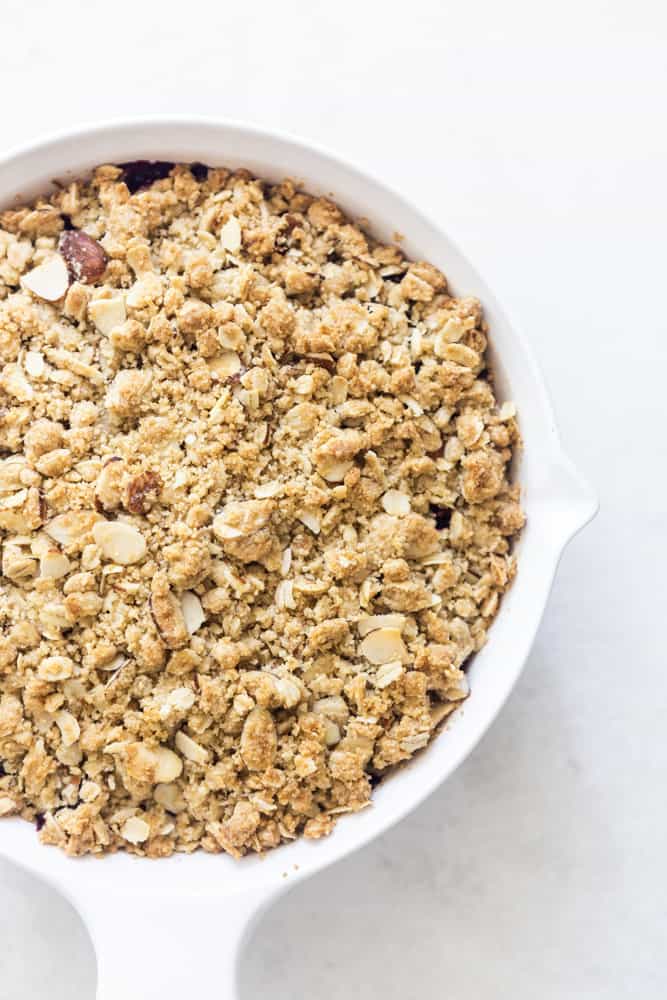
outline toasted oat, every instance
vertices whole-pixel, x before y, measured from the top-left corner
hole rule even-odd
[[[513,403],[498,406],[486,364],[487,329],[477,300],[452,296],[440,271],[370,239],[328,199],[314,199],[289,181],[267,185],[244,172],[143,163],[102,167],[33,207],[0,214],[0,762],[0,815],[44,816],[40,838],[73,854],[126,850],[156,858],[197,848],[239,855],[330,832],[338,816],[367,806],[373,778],[419,751],[469,691],[464,663],[481,646],[515,570],[510,543],[523,524],[518,488],[509,484],[506,471],[519,437]]]

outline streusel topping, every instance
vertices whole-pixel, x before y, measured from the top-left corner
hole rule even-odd
[[[513,405],[498,406],[486,361],[487,331],[477,300],[453,297],[440,270],[371,239],[329,200],[309,196],[289,181],[272,186],[241,170],[135,163],[97,168],[92,178],[0,216],[0,530],[2,541],[0,596],[0,813],[36,820],[42,840],[76,854],[124,849],[156,858],[197,848],[236,855],[330,832],[338,816],[365,807],[377,778],[427,745],[437,727],[468,695],[464,663],[482,644],[515,569],[509,544],[524,522],[516,487],[507,483],[507,465],[519,440]]]

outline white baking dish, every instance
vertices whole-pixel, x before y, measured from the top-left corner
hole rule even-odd
[[[351,215],[367,217],[375,234],[390,241],[395,231],[405,234],[404,248],[410,256],[431,261],[443,269],[455,291],[480,297],[489,323],[499,397],[516,401],[525,445],[519,470],[528,522],[519,544],[519,573],[493,627],[489,643],[469,667],[472,695],[432,746],[376,790],[372,807],[341,821],[332,836],[318,843],[301,840],[261,858],[251,857],[237,863],[227,856],[192,855],[151,862],[121,854],[99,860],[67,858],[56,849],[41,846],[30,824],[14,819],[0,823],[0,853],[55,885],[72,901],[90,930],[98,958],[98,1000],[168,1000],[197,995],[236,996],[236,964],[241,942],[254,915],[295,883],[354,850],[402,818],[447,778],[477,743],[498,712],[518,678],[536,633],[562,552],[569,539],[595,515],[597,502],[562,451],[544,384],[527,345],[507,319],[481,278],[439,228],[402,198],[356,168],[308,144],[240,124],[194,119],[156,119],[106,124],[65,133],[8,155],[0,161],[0,206],[7,207],[49,190],[52,183],[85,174],[94,164],[147,158],[245,167],[267,178],[295,177],[314,193],[331,193]]]

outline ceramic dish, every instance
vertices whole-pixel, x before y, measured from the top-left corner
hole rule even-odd
[[[176,855],[157,864],[120,853],[100,860],[71,860],[58,851],[40,845],[31,826],[18,819],[5,820],[0,827],[0,853],[44,879],[64,893],[81,914],[91,934],[98,958],[98,1000],[168,1000],[210,989],[213,982],[220,997],[236,997],[236,960],[251,921],[261,910],[297,882],[368,842],[407,814],[452,773],[483,735],[513,688],[530,651],[565,544],[596,514],[596,500],[561,449],[546,391],[528,347],[504,315],[491,292],[464,257],[435,224],[379,182],[326,152],[292,138],[234,123],[192,119],[155,119],[107,124],[64,133],[11,154],[0,160],[0,208],[23,203],[51,189],[52,182],[77,178],[99,163],[152,159],[246,167],[255,174],[275,181],[291,175],[313,194],[331,194],[350,216],[368,218],[375,236],[389,242],[396,230],[406,235],[402,246],[408,258],[429,260],[444,271],[455,293],[473,294],[481,300],[491,332],[491,353],[499,401],[511,398],[517,406],[524,443],[519,472],[527,521],[517,549],[520,570],[493,626],[489,642],[469,666],[472,695],[429,749],[376,789],[372,807],[339,823],[331,837],[314,843],[301,839],[262,858],[252,856],[238,862],[225,855]]]

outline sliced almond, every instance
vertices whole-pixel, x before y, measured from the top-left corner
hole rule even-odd
[[[209,368],[214,376],[221,380],[228,379],[239,373],[242,367],[241,359],[235,351],[225,350],[217,357],[209,362]]]
[[[405,616],[401,614],[388,614],[384,615],[369,616],[362,618],[357,622],[357,627],[359,634],[362,638],[374,630],[385,627],[397,629],[402,632],[405,621]]]
[[[0,493],[15,492],[21,485],[21,475],[29,466],[26,458],[22,455],[11,455],[0,462]]]
[[[328,482],[342,482],[346,474],[352,468],[354,463],[348,459],[341,461],[332,461],[321,463],[318,467],[318,471],[323,478]]]
[[[275,603],[278,608],[287,608],[291,610],[296,610],[296,603],[294,597],[294,584],[292,580],[282,580],[277,586],[275,594]]]
[[[155,788],[153,794],[154,799],[167,811],[174,814],[181,812],[186,808],[186,804],[178,787],[173,784],[158,784]]]
[[[185,591],[181,597],[181,607],[186,628],[191,635],[195,633],[204,623],[206,619],[199,597],[193,591]]]
[[[321,526],[321,518],[318,511],[309,511],[305,510],[298,516],[298,520],[317,536],[320,532]]]
[[[167,697],[165,703],[161,706],[160,711],[161,717],[166,718],[174,711],[181,713],[187,712],[193,705],[196,699],[194,693],[190,688],[184,687],[180,687],[172,690]]]
[[[72,676],[74,669],[74,663],[71,658],[63,655],[56,655],[44,658],[39,664],[37,668],[37,674],[40,679],[50,682],[55,682],[68,679]]]
[[[282,489],[281,481],[275,480],[258,485],[255,489],[254,494],[257,499],[264,499],[276,496]]]
[[[404,672],[404,668],[399,660],[385,663],[379,666],[375,678],[375,686],[380,689],[383,689],[399,679]]]
[[[149,606],[156,627],[162,639],[170,649],[180,649],[189,643],[190,634],[186,626],[180,600],[172,593],[167,580],[163,575],[157,575],[152,582]]]
[[[150,834],[150,828],[147,822],[139,817],[135,816],[127,818],[120,830],[120,835],[128,842],[135,845],[145,842],[148,838]]]
[[[112,673],[121,668],[127,661],[126,655],[122,653],[118,653],[105,663],[96,664],[96,669],[106,672]]]
[[[96,522],[100,521],[100,516],[97,512],[81,510],[58,515],[44,526],[44,531],[59,544],[66,548],[70,546],[82,544],[91,532]]]
[[[27,374],[33,378],[41,378],[45,372],[45,365],[44,356],[39,351],[27,351],[24,360],[24,366]]]
[[[161,746],[155,752],[156,759],[155,776],[156,782],[166,784],[175,780],[181,775],[183,768],[183,763],[179,755],[169,748]]]
[[[323,715],[336,722],[341,726],[345,725],[349,717],[349,709],[344,699],[339,695],[332,695],[316,700],[313,705],[313,711],[317,714]]]
[[[41,556],[39,565],[40,571],[40,577],[46,579],[60,579],[68,573],[71,565],[70,560],[62,553],[58,550],[54,549],[50,549]]]
[[[241,246],[241,227],[239,221],[235,216],[231,216],[229,220],[222,226],[220,233],[220,242],[222,247],[232,253],[237,252]]]
[[[140,561],[146,553],[146,542],[142,534],[134,526],[121,521],[110,521],[100,520],[93,525],[93,537],[105,558],[122,565],[129,565]]]
[[[341,732],[339,726],[329,718],[325,718],[325,742],[328,747],[336,745],[341,740]]]
[[[204,764],[209,760],[209,755],[208,751],[195,741],[191,737],[181,730],[176,733],[175,740],[176,747],[183,755],[187,759],[198,764]]]
[[[405,658],[407,651],[402,639],[400,628],[380,628],[369,633],[361,642],[359,648],[360,653],[371,662],[378,665],[397,660],[401,661]]]
[[[48,638],[56,640],[61,638],[61,631],[72,628],[73,621],[66,608],[63,604],[57,601],[48,601],[41,609],[39,613],[39,620],[42,633]]]
[[[392,489],[385,492],[382,498],[382,506],[386,513],[396,516],[408,515],[411,511],[410,497],[399,490]]]
[[[104,464],[97,477],[95,488],[95,505],[99,512],[110,512],[115,510],[120,506],[123,494],[123,488],[125,473],[125,464],[119,456],[112,456]]]
[[[56,302],[64,296],[69,286],[70,281],[68,269],[64,259],[60,254],[56,254],[44,262],[25,274],[21,280],[21,285],[30,292],[45,301]]]
[[[56,713],[55,718],[56,723],[60,731],[63,742],[66,747],[72,746],[79,739],[80,733],[80,727],[78,722],[72,714],[64,710]]]
[[[423,415],[424,411],[420,404],[412,397],[408,395],[404,395],[400,397],[401,400],[407,408],[414,416],[419,417]]]
[[[37,563],[23,547],[8,541],[3,546],[1,567],[3,575],[19,584],[33,578],[37,570]]]
[[[126,321],[125,299],[121,296],[115,296],[111,298],[93,300],[88,307],[88,314],[98,331],[105,336],[109,336],[114,329]]]
[[[275,683],[277,691],[282,703],[283,707],[290,709],[295,707],[301,701],[301,690],[298,684],[294,679],[288,677],[286,678],[277,678]]]
[[[212,525],[213,532],[220,541],[232,540],[242,537],[246,537],[266,527],[269,523],[271,514],[275,505],[270,499],[258,500],[230,501],[214,519]]]
[[[212,529],[215,536],[222,541],[226,541],[236,539],[243,537],[244,532],[238,528],[226,523],[225,519],[223,514],[219,514],[214,519],[212,523]]]

